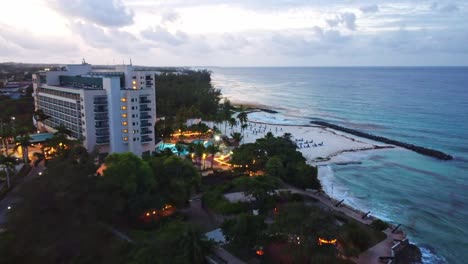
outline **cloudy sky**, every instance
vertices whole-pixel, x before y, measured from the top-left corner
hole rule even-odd
[[[18,0],[2,1],[0,12],[0,61],[79,63],[84,56],[89,63],[98,64],[128,63],[130,56],[134,64],[142,65],[193,66],[326,66],[405,65],[468,65],[468,1],[444,0],[385,1],[381,0],[356,1],[346,0],[236,0]]]

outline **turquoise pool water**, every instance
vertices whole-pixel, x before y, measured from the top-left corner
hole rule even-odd
[[[157,149],[157,152],[162,152],[167,149],[171,150],[172,152],[173,153],[181,156],[185,156],[189,154],[189,150],[188,152],[187,146],[183,145],[182,144],[183,148],[182,152],[179,153],[179,152],[176,147],[176,144],[172,143],[161,143]]]
[[[211,141],[204,140],[198,139],[200,140],[196,140],[192,141],[192,143],[197,144],[203,144],[205,148],[213,144]]]

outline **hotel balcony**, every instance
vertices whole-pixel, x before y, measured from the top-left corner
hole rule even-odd
[[[141,142],[148,142],[152,141],[152,138],[148,136],[144,136],[141,138]]]
[[[153,118],[152,117],[151,115],[145,114],[141,114],[140,116],[140,120],[149,119]]]
[[[140,127],[144,128],[142,127],[152,127],[152,124],[149,122],[142,122],[140,126]]]
[[[147,129],[142,129],[141,133],[142,135],[151,134],[153,133],[151,130]]]
[[[140,104],[147,104],[151,103],[151,101],[145,98],[140,98]]]
[[[151,111],[151,108],[150,108],[145,105],[141,105],[140,108],[140,112],[144,112]]]

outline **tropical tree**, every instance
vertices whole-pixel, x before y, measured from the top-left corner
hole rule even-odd
[[[228,121],[229,124],[231,129],[233,129],[233,127],[237,125],[237,120],[235,118],[231,117]]]
[[[239,187],[244,190],[244,194],[247,196],[251,196],[255,198],[256,202],[261,209],[265,204],[266,199],[273,193],[280,184],[280,180],[276,178],[268,176],[248,177],[244,176],[236,179],[233,182],[234,186]]]
[[[7,155],[8,155],[8,140],[9,138],[14,136],[14,131],[11,126],[7,123],[2,121],[0,121],[0,136],[4,149],[5,149],[4,154]]]
[[[226,131],[227,125],[232,116],[232,110],[231,112],[232,106],[229,100],[227,98],[225,99],[224,99],[223,103],[221,106],[221,113],[222,119],[224,122],[224,133],[226,136]]]
[[[247,112],[243,111],[239,113],[238,112],[237,118],[239,121],[241,125],[246,124],[248,121],[248,117]]]
[[[228,241],[236,245],[244,247],[251,248],[255,246],[259,241],[261,237],[267,226],[264,221],[264,216],[257,216],[246,214],[240,214],[238,218],[231,219],[224,221],[221,227],[223,233]]]
[[[174,146],[176,147],[178,156],[180,156],[180,154],[183,150],[184,151],[185,148],[183,144],[178,143]]]
[[[213,168],[214,157],[216,153],[217,153],[221,150],[220,149],[218,146],[214,145],[210,145],[206,148],[207,152],[211,155],[211,168]]]
[[[35,111],[34,110],[33,117],[36,121],[37,122],[41,122],[42,125],[44,121],[50,118],[50,116],[46,115],[42,109],[39,109]]]
[[[212,246],[212,243],[205,238],[198,228],[192,225],[178,221],[170,223],[159,230],[135,249],[131,257],[131,263],[139,264],[140,263],[189,263],[200,264],[205,263],[205,256],[209,254]]]
[[[235,132],[231,133],[231,136],[236,143],[239,144],[243,138],[242,134],[238,132]]]
[[[29,162],[28,161],[28,148],[31,143],[31,141],[30,143],[31,138],[28,133],[24,132],[22,132],[16,139],[16,145],[15,150],[19,148],[21,148],[23,159],[25,166],[28,166]]]
[[[198,160],[198,164],[202,165],[201,164],[201,159],[202,159],[205,152],[205,148],[203,144],[201,143],[196,143],[195,146],[195,156],[196,156]]]
[[[176,156],[163,156],[161,157],[152,157],[149,161],[149,165],[158,184],[157,193],[163,196],[167,202],[169,202],[178,206],[185,206],[192,193],[198,186],[200,181],[200,177],[198,172],[194,166],[189,161]]]
[[[15,162],[14,158],[9,155],[7,156],[0,154],[0,163],[3,167],[3,170],[6,176],[7,182],[7,188],[9,189],[11,186],[10,175],[15,172]]]
[[[104,195],[109,199],[108,203],[114,206],[113,210],[117,215],[125,213],[128,216],[134,216],[139,215],[146,205],[150,206],[152,198],[156,193],[157,182],[149,165],[139,157],[131,153],[115,153],[108,156],[105,161],[106,168],[103,177],[100,177],[98,182]]]
[[[65,137],[70,136],[72,135],[72,131],[65,126],[66,125],[60,124],[59,126],[55,127],[56,132],[53,134],[57,136],[67,138]]]

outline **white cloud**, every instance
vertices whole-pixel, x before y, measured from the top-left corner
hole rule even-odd
[[[149,40],[162,44],[176,45],[177,46],[182,44],[187,41],[188,37],[189,36],[185,33],[181,31],[177,31],[173,34],[171,33],[166,29],[160,26],[156,26],[154,27],[150,27],[142,31],[141,34],[143,37]]]
[[[55,0],[51,2],[51,7],[66,17],[77,18],[103,26],[112,27],[119,27],[133,24],[133,12],[127,8],[121,0]]]
[[[436,2],[435,2],[431,4],[430,8],[434,11],[446,13],[450,13],[454,12],[459,11],[459,7],[455,4],[454,3],[440,4]]]
[[[3,40],[4,44],[2,45],[6,48],[7,46],[10,50],[14,49],[18,50],[18,48],[20,49],[38,52],[50,51],[68,54],[71,52],[77,51],[77,47],[75,44],[68,40],[57,37],[47,36],[43,36],[37,35],[30,31],[26,30],[17,30],[14,26],[10,26],[5,24],[0,24],[1,29],[0,36]]]
[[[346,28],[353,31],[356,30],[356,16],[354,13],[350,12],[345,12],[335,16],[334,18],[330,19],[326,19],[327,24],[331,27],[337,27],[338,25],[342,25]]]
[[[364,13],[375,13],[379,11],[379,9],[378,5],[374,4],[373,5],[369,5],[360,7],[359,10]]]
[[[386,63],[423,61],[429,58],[439,58],[442,63],[449,64],[453,61],[468,61],[468,51],[465,44],[468,40],[468,11],[467,4],[461,1],[447,0],[442,2],[401,0],[391,1],[293,0],[263,1],[239,0],[177,0],[165,1],[143,0],[23,0],[19,1],[5,1],[0,10],[0,59],[27,61],[41,59],[46,54],[48,60],[70,62],[70,58],[85,57],[94,63],[111,63],[113,58],[132,57],[133,61],[141,64],[186,65],[190,64],[201,65],[213,64],[234,65],[270,65],[347,64],[369,62],[381,65]],[[24,10],[24,6],[31,6],[34,11]],[[24,11],[24,15],[16,16]]]
[[[87,45],[97,48],[102,48],[114,50],[120,53],[130,54],[134,52],[138,52],[142,49],[149,48],[148,44],[138,39],[137,37],[130,33],[122,30],[110,28],[105,28],[91,24],[79,21],[71,22],[70,29],[81,38]]]
[[[168,10],[162,14],[162,23],[173,23],[177,21],[180,17],[178,13],[173,10]]]

